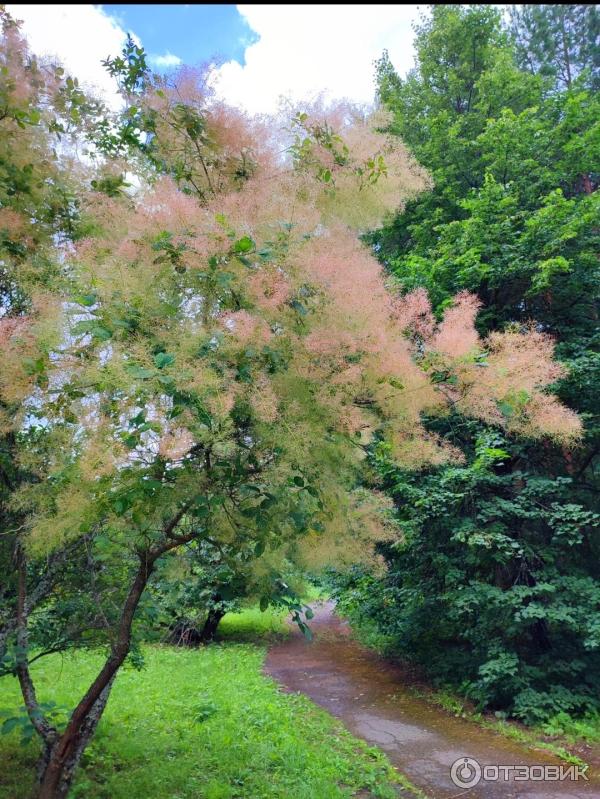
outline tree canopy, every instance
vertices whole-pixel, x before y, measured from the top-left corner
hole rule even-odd
[[[4,14],[2,90],[7,111],[0,123],[3,252],[0,395],[3,439],[2,558],[8,579],[0,597],[2,669],[18,676],[31,724],[43,741],[39,797],[66,796],[81,755],[96,729],[118,670],[136,648],[137,629],[152,616],[149,597],[169,590],[168,557],[183,552],[198,573],[209,575],[216,594],[256,586],[262,601],[287,604],[304,631],[309,616],[282,578],[287,563],[304,570],[361,563],[373,581],[384,557],[409,600],[395,620],[426,620],[423,591],[434,609],[441,591],[454,625],[458,614],[447,582],[477,579],[480,604],[508,597],[544,652],[549,635],[540,597],[559,590],[597,602],[586,572],[560,584],[567,563],[554,553],[581,545],[576,525],[595,526],[597,516],[582,503],[566,502],[562,484],[524,474],[522,468],[583,474],[596,455],[575,462],[571,452],[589,432],[585,391],[572,406],[567,367],[555,359],[555,339],[566,326],[566,309],[576,320],[570,359],[595,357],[586,349],[593,333],[595,175],[580,138],[593,145],[595,96],[581,84],[546,95],[543,80],[520,69],[497,11],[485,6],[438,6],[417,30],[418,67],[402,81],[384,56],[377,68],[383,110],[368,115],[348,104],[304,106],[258,121],[212,97],[206,73],[184,67],[163,78],[149,72],[144,51],[130,39],[120,57],[105,61],[123,91],[123,109],[115,115],[89,97],[57,66],[38,67],[11,19]],[[102,644],[107,659],[62,728],[38,701],[29,663],[47,652]],[[515,661],[488,628],[480,672],[494,685],[493,652],[511,675]],[[576,620],[558,620],[581,634],[583,610]],[[527,176],[513,170],[516,146]],[[75,157],[83,141],[90,150],[86,161]],[[433,580],[406,583],[407,572]]]

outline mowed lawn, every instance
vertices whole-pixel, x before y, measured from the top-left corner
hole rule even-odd
[[[355,796],[396,797],[400,780],[381,752],[352,737],[339,723],[304,697],[280,692],[276,683],[261,673],[266,646],[235,639],[282,634],[281,620],[274,615],[250,611],[224,619],[222,640],[205,648],[189,650],[153,645],[144,649],[145,666],[140,672],[129,666],[120,672],[95,739],[87,751],[71,797],[98,799],[285,799],[332,799]],[[98,669],[102,657],[95,653],[80,653],[70,656],[52,655],[33,664],[40,700],[71,708]],[[29,799],[38,744],[21,745],[19,731],[0,736],[0,799]],[[0,678],[0,711],[18,716],[22,702],[15,677]]]

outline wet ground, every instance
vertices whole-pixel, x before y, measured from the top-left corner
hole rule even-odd
[[[554,776],[560,775],[556,767],[569,768],[567,764],[548,754],[531,750],[469,720],[458,718],[414,695],[406,685],[406,676],[400,667],[366,649],[350,638],[348,625],[333,614],[333,604],[328,602],[315,607],[315,619],[310,623],[315,637],[310,643],[298,632],[270,649],[264,669],[288,690],[302,692],[343,722],[352,733],[385,751],[392,763],[429,797],[436,799],[478,798],[495,799],[600,799],[600,780],[597,774],[588,774],[589,781],[569,779],[558,781],[539,780],[541,769],[531,772],[538,780],[515,781],[514,777],[520,774],[513,769],[485,770],[478,784],[468,787],[453,783],[450,775],[451,765],[459,759],[472,758],[483,768],[493,766],[555,766]],[[459,770],[458,777],[467,782],[477,776],[477,766],[473,764]],[[498,780],[482,778],[498,775]]]

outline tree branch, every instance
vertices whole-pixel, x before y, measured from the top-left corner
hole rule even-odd
[[[27,656],[28,640],[27,619],[26,584],[27,564],[25,554],[20,545],[17,553],[18,563],[18,588],[17,611],[17,662],[16,669],[23,697],[29,718],[35,730],[47,744],[51,744],[58,736],[57,730],[47,721],[42,712],[37,698],[34,684],[30,674]]]

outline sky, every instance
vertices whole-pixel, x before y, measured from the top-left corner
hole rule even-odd
[[[102,95],[110,105],[117,108],[119,101],[114,84],[101,65],[102,60],[119,53],[127,33],[131,33],[147,52],[151,66],[158,71],[173,69],[180,64],[214,64],[213,84],[220,97],[253,113],[275,112],[281,96],[297,100],[314,98],[323,92],[328,97],[369,104],[374,99],[373,62],[387,48],[397,70],[403,75],[413,64],[412,31],[411,24],[425,7],[413,5],[303,5],[129,4],[25,5],[8,3],[6,7],[11,15],[23,21],[23,30],[34,53],[56,55],[68,70]]]

